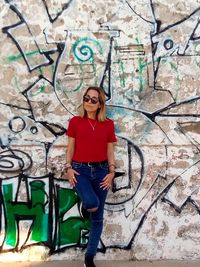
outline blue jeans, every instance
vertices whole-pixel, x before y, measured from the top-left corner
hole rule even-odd
[[[75,186],[75,189],[81,200],[82,204],[85,209],[98,208],[95,212],[91,212],[91,228],[88,242],[87,247],[86,256],[93,257],[95,256],[100,239],[103,227],[103,220],[104,206],[106,198],[108,191],[105,189],[100,188],[100,184],[105,176],[108,174],[108,163],[100,163],[96,166],[89,166],[85,164],[76,162],[72,162],[72,168],[81,174],[76,176],[77,182]]]

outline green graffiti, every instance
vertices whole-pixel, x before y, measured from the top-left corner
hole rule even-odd
[[[77,195],[73,190],[69,189],[67,189],[59,188],[58,192],[59,212],[58,218],[59,228],[58,226],[59,231],[57,235],[56,245],[58,246],[69,245],[73,245],[82,242],[83,244],[87,241],[83,238],[82,240],[82,235],[81,233],[83,229],[86,232],[88,232],[90,227],[90,222],[88,219],[80,218],[80,216],[71,216],[67,219],[65,220],[63,219],[66,212],[70,210],[79,200],[79,199]]]
[[[142,60],[139,56],[138,62],[139,60],[139,82],[140,80],[139,92],[142,93],[143,89],[143,71],[144,65],[142,64]]]
[[[103,50],[100,44],[97,40],[91,38],[85,37],[86,38],[81,38],[79,39],[74,43],[72,47],[73,53],[76,59],[81,62],[87,62],[92,59],[94,58],[94,53],[92,47],[91,49],[91,44],[94,44],[97,48],[100,54],[103,54]],[[85,44],[82,44],[83,43]]]
[[[15,83],[16,87],[19,93],[20,91],[21,93],[19,86],[18,81],[16,76],[14,74],[14,78],[13,76]]]
[[[23,58],[23,56],[21,55],[15,55],[17,56],[13,55],[11,55],[6,58],[8,62],[12,62],[17,61]],[[30,57],[34,55],[39,54],[39,51],[37,50],[35,51],[33,51],[25,53],[26,58],[27,57]]]
[[[80,90],[83,84],[83,73],[84,73],[82,64],[83,63],[79,64],[80,74],[80,81],[78,85],[74,88],[72,89],[67,87],[63,88],[61,86],[61,81],[59,80],[56,81],[56,90],[58,91],[62,91],[66,96],[67,97],[68,97],[68,93],[72,93]]]
[[[79,65],[80,71],[80,82],[73,90],[73,92],[79,91],[79,90],[81,87],[83,83],[83,75],[84,71],[83,73],[83,68],[82,64]]]
[[[31,96],[36,96],[41,93],[44,93],[45,91],[45,82],[43,81],[41,86],[39,87],[37,91],[33,93],[34,92],[31,92]],[[16,55],[18,56],[10,55],[12,56],[8,56],[7,59],[8,62],[13,62],[21,59],[24,57],[21,55]],[[39,54],[39,53],[38,49],[37,51],[33,51],[31,52],[25,53],[26,57],[30,57],[34,55]],[[43,76],[43,67],[39,67],[38,70],[38,74],[39,76]],[[17,80],[15,76],[14,78],[15,82],[17,86],[18,91],[20,92],[19,86]],[[55,64],[52,64],[51,66],[52,74],[54,73],[55,69]],[[36,64],[37,64],[36,60],[35,63]]]
[[[200,62],[198,62],[195,58],[195,62],[196,64],[200,69]]]
[[[122,87],[125,87],[125,81],[124,68],[124,64],[120,59],[119,61],[121,73],[120,78],[120,83]]]
[[[86,38],[81,38],[76,41],[72,46],[73,55],[79,62],[80,78],[79,76],[80,81],[79,84],[72,89],[66,88],[68,89],[63,89],[63,92],[66,93],[74,92],[78,91],[82,88],[84,79],[84,67],[86,62],[90,61],[92,66],[93,72],[93,76],[97,78],[96,79],[95,82],[97,85],[98,81],[98,77],[96,77],[96,70],[96,66],[94,58],[94,53],[92,47],[92,45],[95,46],[100,54],[103,54],[103,50],[99,42],[91,38],[85,37]],[[61,91],[61,87],[58,81],[57,82],[57,86]]]
[[[25,220],[30,222],[30,226],[23,248],[27,247],[26,246],[29,239],[31,243],[43,243],[49,246],[52,252],[61,248],[77,245],[83,247],[88,241],[88,235],[90,228],[90,220],[81,216],[78,207],[80,204],[80,199],[74,190],[63,188],[58,186],[55,188],[53,184],[49,189],[49,179],[44,179],[47,181],[35,180],[27,181],[28,186],[27,191],[27,201],[18,201],[18,192],[14,193],[14,186],[19,189],[19,182],[12,183],[12,177],[9,182],[2,181],[2,202],[5,220],[5,236],[3,246],[9,246],[12,251],[18,249],[20,234],[19,222]],[[55,194],[50,195],[50,192],[55,192]]]
[[[140,55],[138,59],[139,69],[139,83],[140,81],[139,86],[139,91],[140,95],[142,93],[144,88],[143,81],[143,72],[146,67],[147,67],[147,63],[145,63],[147,62],[143,63],[143,56],[141,59]],[[136,40],[135,38],[137,44],[140,44],[141,43],[138,37],[136,37]]]
[[[28,219],[32,219],[33,223],[31,227],[31,240],[43,242],[48,240],[48,231],[45,229],[48,228],[48,212],[45,211],[45,197],[44,186],[45,184],[41,181],[35,181],[30,183],[31,193],[31,202],[29,203],[18,202],[14,201],[15,197],[13,195],[13,184],[3,184],[3,192],[4,204],[6,216],[6,231],[5,244],[15,247],[17,245],[18,241],[17,231],[18,227],[17,222],[22,216],[24,220]]]
[[[175,71],[177,75],[176,74],[175,87],[176,92],[175,97],[175,101],[179,100],[178,99],[179,92],[181,88],[180,87],[180,82],[181,80],[178,73],[178,69],[177,65],[171,62],[169,62],[171,69]]]
[[[197,57],[196,56],[193,60],[195,64],[196,64],[199,69],[200,67],[200,61],[197,60],[197,58],[200,59]]]

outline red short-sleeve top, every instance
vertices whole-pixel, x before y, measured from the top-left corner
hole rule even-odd
[[[111,119],[107,119],[103,122],[96,120],[78,116],[75,116],[69,121],[69,125],[67,131],[67,136],[75,138],[75,150],[73,155],[72,160],[79,162],[98,162],[102,161],[107,160],[107,144],[112,143],[117,141],[115,134],[115,130],[113,121]]]

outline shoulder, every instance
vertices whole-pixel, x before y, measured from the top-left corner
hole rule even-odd
[[[112,119],[108,118],[106,118],[106,120],[101,123],[106,127],[111,128],[109,127],[113,128],[114,126],[114,121]]]
[[[83,118],[79,116],[75,116],[73,117],[72,117],[69,121],[73,123],[81,121]]]
[[[105,121],[107,124],[113,125],[114,123],[115,122],[111,119],[107,117]]]
[[[78,127],[76,126],[80,125],[80,123],[83,119],[83,118],[79,116],[76,116],[72,117],[70,120],[69,118],[68,124],[68,128],[74,127]]]

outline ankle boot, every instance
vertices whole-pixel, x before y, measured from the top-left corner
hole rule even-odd
[[[96,267],[93,261],[94,258],[89,256],[85,256],[85,260],[84,265],[86,267]]]

